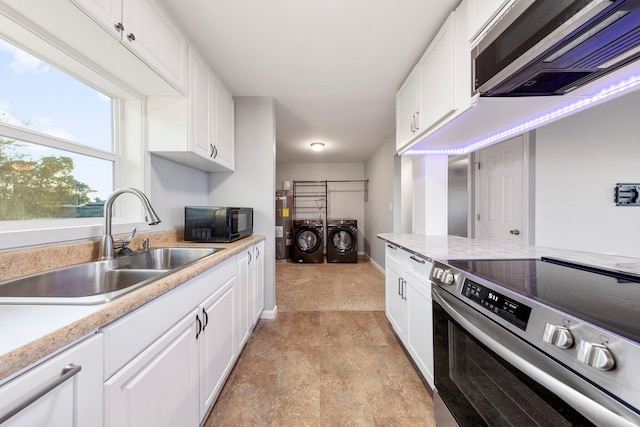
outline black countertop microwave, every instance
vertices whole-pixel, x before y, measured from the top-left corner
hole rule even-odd
[[[209,206],[185,206],[185,216],[184,241],[216,243],[228,243],[249,236],[253,233],[253,208]]]

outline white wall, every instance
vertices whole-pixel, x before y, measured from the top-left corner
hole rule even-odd
[[[413,182],[413,228],[411,232],[426,235],[447,235],[447,201],[448,155],[428,155],[414,157],[412,166]]]
[[[151,227],[149,231],[167,230],[172,229],[184,229],[184,206],[193,205],[207,205],[207,173],[179,164],[151,154],[150,187],[149,199],[154,209],[161,219],[162,223]]]
[[[208,202],[213,205],[254,207],[254,233],[266,235],[265,248],[265,312],[276,310],[275,291],[275,164],[275,107],[273,97],[234,97],[235,105],[235,126],[236,168],[234,173],[211,173],[208,180],[209,184]]]
[[[277,163],[276,182],[279,189],[282,185],[282,181],[322,181],[365,180],[364,163]],[[328,218],[352,218],[358,220],[358,252],[362,254],[365,250],[363,245],[365,229],[364,198],[364,183],[328,183]],[[310,208],[293,210],[298,218],[324,218],[323,210],[317,208],[313,199],[307,200],[300,199],[293,202],[297,207],[306,206]]]
[[[368,200],[365,204],[365,212],[366,230],[364,238],[364,249],[374,263],[384,269],[385,265],[385,247],[384,242],[375,236],[380,233],[389,233],[394,231],[394,209],[400,208],[399,204],[394,203],[394,163],[396,159],[395,154],[395,133],[383,143],[365,163],[365,176],[369,181],[369,193]]]
[[[640,93],[633,93],[540,128],[536,133],[536,232],[535,239],[536,245],[640,257],[640,207],[617,207],[614,202],[614,188],[616,183],[640,183],[640,122],[638,114],[640,102]]]

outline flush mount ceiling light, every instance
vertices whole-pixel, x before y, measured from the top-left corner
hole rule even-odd
[[[323,150],[324,148],[324,143],[320,142],[314,142],[310,144],[313,151],[319,152]]]

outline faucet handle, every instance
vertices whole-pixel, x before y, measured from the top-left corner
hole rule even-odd
[[[136,227],[134,227],[130,235],[125,239],[118,239],[113,241],[113,245],[114,249],[118,249],[127,247],[131,242],[137,231]]]

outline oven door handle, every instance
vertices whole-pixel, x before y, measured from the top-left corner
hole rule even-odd
[[[432,299],[446,311],[448,315],[470,334],[488,348],[534,380],[561,398],[597,425],[636,426],[639,418],[622,406],[587,382],[582,380],[581,384],[571,378],[577,376],[560,376],[565,382],[550,373],[556,370],[556,375],[563,375],[558,369],[567,370],[549,358],[541,355],[537,350],[446,291],[440,289],[437,285],[432,285]],[[634,422],[613,410],[625,412]],[[600,402],[593,399],[601,397],[607,402]]]

